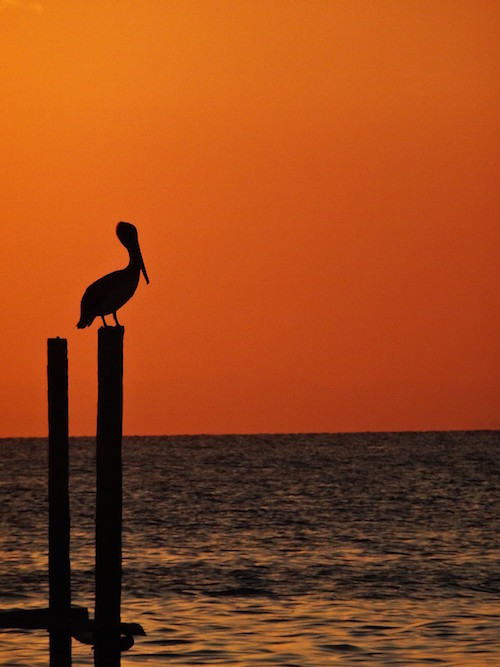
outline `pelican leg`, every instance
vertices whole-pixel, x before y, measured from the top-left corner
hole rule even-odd
[[[104,327],[108,327],[108,326],[105,319],[103,315],[101,315],[102,320],[104,325]]]
[[[121,326],[117,319],[116,311],[114,312],[113,313],[113,317],[115,321],[116,325],[117,326]]]

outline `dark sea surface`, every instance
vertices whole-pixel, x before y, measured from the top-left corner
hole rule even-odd
[[[331,665],[500,665],[500,432],[470,432],[154,437],[125,437],[123,449],[124,477],[123,564],[122,620],[140,622],[148,633],[122,656],[122,665],[202,665],[327,667]],[[41,439],[0,439],[0,609],[39,607],[48,605],[47,566],[47,442]],[[70,444],[72,527],[73,602],[93,609],[94,523],[95,499],[94,440],[74,437]],[[0,665],[31,667],[48,666],[48,637],[44,631],[17,632],[0,630]],[[92,649],[73,641],[73,665],[93,665]]]

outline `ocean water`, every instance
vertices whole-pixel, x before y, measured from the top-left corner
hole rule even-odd
[[[122,666],[201,665],[327,667],[331,665],[500,665],[500,591],[499,432],[470,432],[154,437],[125,437],[123,446],[124,486],[122,620],[141,623],[148,634],[122,655]],[[40,439],[0,439],[0,609],[47,606],[47,442]],[[70,443],[73,602],[93,609],[94,523],[94,441],[88,438],[73,438]],[[0,665],[31,667],[48,666],[48,636],[44,631],[17,632],[0,630]],[[73,665],[93,665],[92,648],[73,641]]]

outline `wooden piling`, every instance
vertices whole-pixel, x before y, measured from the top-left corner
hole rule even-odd
[[[120,667],[121,543],[122,509],[122,468],[121,451],[122,447],[123,377],[123,326],[111,327],[101,327],[98,332],[98,403],[96,461],[97,475],[96,498],[96,526],[95,621],[96,625],[94,658],[96,667]]]
[[[47,345],[48,359],[47,369],[48,381],[49,462],[49,609],[50,617],[56,619],[68,618],[71,612],[70,543],[69,476],[68,415],[68,376],[67,339],[50,338]],[[50,667],[71,667],[71,635],[66,629],[50,629]]]

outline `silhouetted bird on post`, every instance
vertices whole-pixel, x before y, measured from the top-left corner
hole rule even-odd
[[[105,327],[108,326],[105,320],[106,315],[112,314],[117,325],[119,326],[116,313],[133,295],[137,287],[141,270],[147,283],[149,281],[139,245],[137,230],[135,226],[127,222],[119,222],[116,229],[116,233],[119,239],[129,252],[129,263],[127,267],[121,270],[115,271],[99,279],[87,288],[82,298],[81,305],[81,315],[77,327],[84,328],[91,325],[96,317],[100,316]]]

